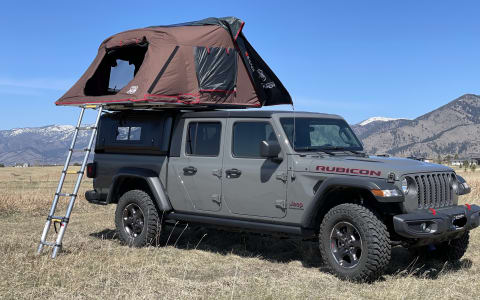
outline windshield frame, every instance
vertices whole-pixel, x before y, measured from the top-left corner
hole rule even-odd
[[[353,130],[347,122],[343,119],[329,118],[310,116],[301,116],[295,117],[291,116],[285,117],[281,116],[279,119],[280,126],[287,139],[288,143],[292,149],[296,152],[321,152],[325,150],[329,152],[334,151],[346,151],[359,152],[364,151],[363,145]],[[331,124],[342,126],[351,133],[353,140],[360,146],[344,147],[327,147],[313,146],[309,149],[300,148],[295,146],[292,140],[293,136],[288,134],[284,126],[285,125],[285,121],[290,122],[295,122],[300,119],[310,119],[317,120],[326,125]],[[295,132],[297,133],[299,129],[295,125]]]

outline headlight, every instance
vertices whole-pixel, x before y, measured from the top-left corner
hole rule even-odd
[[[401,183],[402,190],[405,195],[407,194],[409,190],[409,186],[408,182],[406,178],[404,178]]]
[[[458,191],[458,181],[456,177],[452,176],[450,178],[450,185],[454,192],[457,193]]]

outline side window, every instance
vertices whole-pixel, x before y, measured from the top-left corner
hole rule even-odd
[[[141,127],[120,127],[120,125],[117,129],[117,133],[116,138],[117,141],[137,141],[141,140]]]
[[[186,140],[185,151],[187,155],[202,156],[219,156],[221,133],[221,122],[191,122],[188,126]]]
[[[265,140],[268,141],[278,141],[275,134],[273,128],[270,123],[266,122],[236,122],[233,127],[233,137],[232,152],[234,157],[253,158],[260,158],[260,143]]]

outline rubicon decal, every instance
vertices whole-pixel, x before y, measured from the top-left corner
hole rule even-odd
[[[371,170],[365,169],[349,168],[330,166],[316,166],[316,172],[340,173],[358,175],[380,176],[381,176],[381,171]]]

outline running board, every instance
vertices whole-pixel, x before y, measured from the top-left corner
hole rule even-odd
[[[278,224],[267,223],[235,219],[214,217],[210,216],[179,213],[171,212],[165,218],[178,221],[203,224],[245,229],[249,231],[272,233],[282,233],[292,235],[309,236],[314,234],[314,232],[297,226]]]

